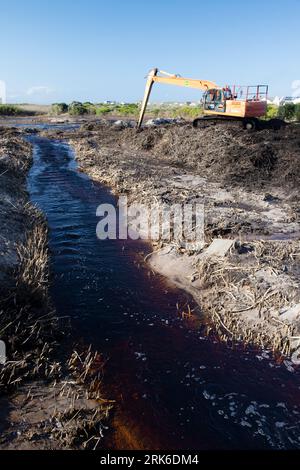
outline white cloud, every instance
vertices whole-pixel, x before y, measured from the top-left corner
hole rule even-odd
[[[53,92],[55,90],[53,90],[47,86],[31,86],[26,92],[27,95],[30,96],[38,94],[45,94],[47,95]]]
[[[298,98],[300,94],[300,80],[294,80],[292,83],[292,89],[295,90],[292,95],[294,97]]]

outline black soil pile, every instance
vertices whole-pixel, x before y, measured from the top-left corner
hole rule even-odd
[[[132,142],[136,149],[150,151],[161,158],[168,159],[172,165],[190,169],[205,176],[211,177],[220,182],[245,186],[263,186],[267,184],[278,186],[284,186],[288,185],[295,188],[299,187],[300,179],[300,126],[290,125],[278,131],[271,130],[249,133],[234,125],[226,125],[221,124],[204,129],[194,129],[190,126],[172,126],[161,128],[148,129],[135,135],[131,130],[124,131],[122,136],[125,143]]]
[[[138,153],[148,154],[172,166],[196,173],[225,185],[237,185],[248,189],[255,188],[265,189],[269,185],[273,187],[289,187],[290,190],[298,188],[300,181],[300,125],[295,124],[287,125],[279,130],[267,129],[255,132],[248,132],[243,130],[235,123],[222,123],[203,129],[195,129],[189,124],[145,128],[138,133],[135,128],[122,129],[112,126],[88,123],[88,126],[83,126],[81,130],[87,132],[91,138],[97,138],[96,142],[105,148],[124,149]]]

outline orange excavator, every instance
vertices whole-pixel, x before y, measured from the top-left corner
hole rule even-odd
[[[148,76],[145,91],[138,123],[138,128],[141,127],[152,88],[155,82],[166,84],[198,89],[204,91],[202,99],[203,109],[203,116],[196,119],[193,122],[194,127],[205,127],[220,120],[230,120],[241,121],[244,129],[253,130],[259,127],[259,117],[264,116],[267,110],[268,85],[242,86],[229,86],[221,87],[211,81],[185,78],[178,75],[173,75],[155,68],[150,71]]]

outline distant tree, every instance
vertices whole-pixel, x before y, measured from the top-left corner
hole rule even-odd
[[[71,103],[68,108],[69,110],[69,114],[72,115],[76,116],[86,114],[88,113],[88,110],[86,106],[80,102],[75,101]]]
[[[87,113],[92,114],[96,114],[96,107],[93,103],[89,102],[84,102],[83,105],[86,108],[87,112]]]
[[[96,115],[100,115],[107,114],[111,112],[113,108],[111,106],[105,105],[101,105],[97,107],[96,108]]]
[[[117,114],[125,116],[131,116],[129,115],[135,116],[138,114],[139,110],[139,105],[135,103],[129,103],[127,104],[116,105],[114,109],[114,110]]]
[[[295,106],[295,117],[298,122],[300,122],[300,103],[297,103]]]
[[[156,107],[155,106],[152,110],[151,108],[151,114],[156,118],[159,116],[161,111],[160,108]]]
[[[68,105],[65,103],[53,103],[51,107],[51,114],[59,115],[68,112]]]
[[[278,114],[279,117],[283,119],[290,120],[292,120],[295,116],[296,105],[293,103],[287,103],[279,107]]]
[[[181,117],[183,118],[194,119],[202,115],[203,113],[203,109],[201,105],[198,105],[193,107],[186,105],[182,106],[175,106],[171,108],[170,107],[170,112],[171,116],[175,118],[179,118]]]
[[[0,115],[9,116],[20,115],[25,114],[22,109],[21,110],[18,106],[5,104],[0,104]]]
[[[278,112],[279,110],[278,106],[272,104],[268,104],[267,108],[266,119],[273,119],[277,117],[278,116]]]

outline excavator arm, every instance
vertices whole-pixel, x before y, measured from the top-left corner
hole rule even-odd
[[[140,113],[138,124],[137,128],[140,128],[143,121],[144,116],[151,92],[153,84],[156,82],[184,87],[195,88],[195,89],[206,90],[213,88],[221,88],[213,82],[204,80],[191,79],[178,76],[179,75],[172,75],[166,72],[160,71],[160,75],[158,75],[158,69],[156,68],[151,70],[148,76],[146,84],[145,91]]]

